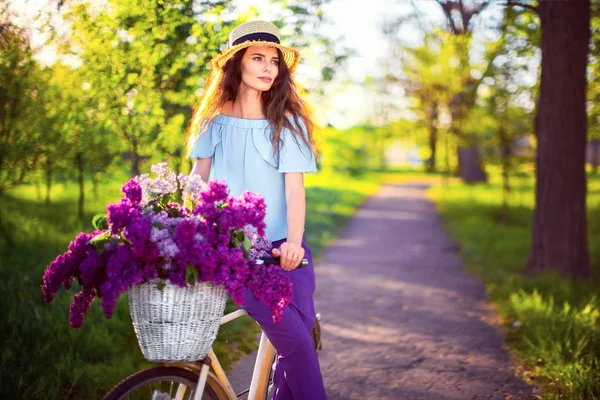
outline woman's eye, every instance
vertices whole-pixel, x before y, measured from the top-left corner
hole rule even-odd
[[[255,60],[259,61],[263,59],[259,56],[255,56],[257,57],[254,57],[254,61]]]
[[[274,60],[272,61],[276,64],[274,65],[279,65],[279,60]]]

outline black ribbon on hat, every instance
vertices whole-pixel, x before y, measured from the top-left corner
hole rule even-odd
[[[232,46],[251,40],[255,41],[257,40],[276,43],[279,44],[280,42],[279,38],[275,35],[270,33],[262,32],[258,32],[256,33],[252,33],[244,35],[237,39],[232,43]]]

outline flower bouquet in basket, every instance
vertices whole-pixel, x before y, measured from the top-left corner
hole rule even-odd
[[[120,294],[128,290],[133,324],[145,357],[150,360],[197,360],[203,358],[215,339],[228,293],[235,304],[242,305],[246,289],[270,307],[275,323],[280,320],[284,307],[291,302],[292,287],[289,278],[283,275],[280,267],[255,263],[256,259],[270,254],[271,244],[264,231],[265,203],[261,196],[248,191],[238,196],[230,196],[225,181],[213,181],[206,185],[198,175],[177,175],[163,163],[152,165],[151,170],[157,177],[142,174],[131,179],[121,188],[124,194],[119,203],[107,205],[107,215],[99,214],[93,218],[94,233],[79,233],[65,253],[58,256],[45,270],[42,287],[45,301],[50,303],[61,286],[69,290],[76,279],[80,288],[70,307],[70,324],[77,329],[82,325],[85,314],[95,297],[100,298],[105,317],[110,318]]]

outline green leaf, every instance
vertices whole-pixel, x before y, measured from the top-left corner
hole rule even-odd
[[[159,222],[156,222],[151,225],[154,227],[158,227],[156,228],[162,229],[164,228],[163,224]]]
[[[95,236],[91,239],[89,240],[88,244],[91,244],[95,246],[99,243],[104,243],[109,241],[112,237],[112,233],[110,231],[106,231],[104,232],[99,234]]]
[[[92,224],[95,229],[108,229],[108,219],[106,214],[97,214],[93,217],[92,222]]]
[[[147,216],[145,215],[150,215],[153,211],[154,210],[150,207],[148,207],[143,210],[142,215]]]
[[[243,248],[245,251],[249,251],[252,247],[252,243],[250,238],[246,236],[245,236],[243,244]]]
[[[183,194],[183,190],[180,188],[179,187],[173,195],[174,201],[180,204],[182,204]]]
[[[161,281],[157,283],[157,289],[161,291],[163,290],[166,285],[166,284],[162,279]]]
[[[198,278],[198,269],[191,264],[188,264],[186,268],[185,275],[185,280],[191,285],[193,285],[197,282]]]
[[[111,241],[112,239],[112,235],[111,231],[106,231],[93,237],[88,243],[94,246],[99,254],[101,255],[103,253],[105,244]]]

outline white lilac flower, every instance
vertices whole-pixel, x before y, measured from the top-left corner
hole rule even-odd
[[[189,198],[192,204],[192,206],[200,201],[200,192],[206,189],[207,187],[206,183],[202,180],[201,176],[197,174],[193,174],[190,176],[180,173],[178,178],[181,184],[183,191],[183,199]]]

